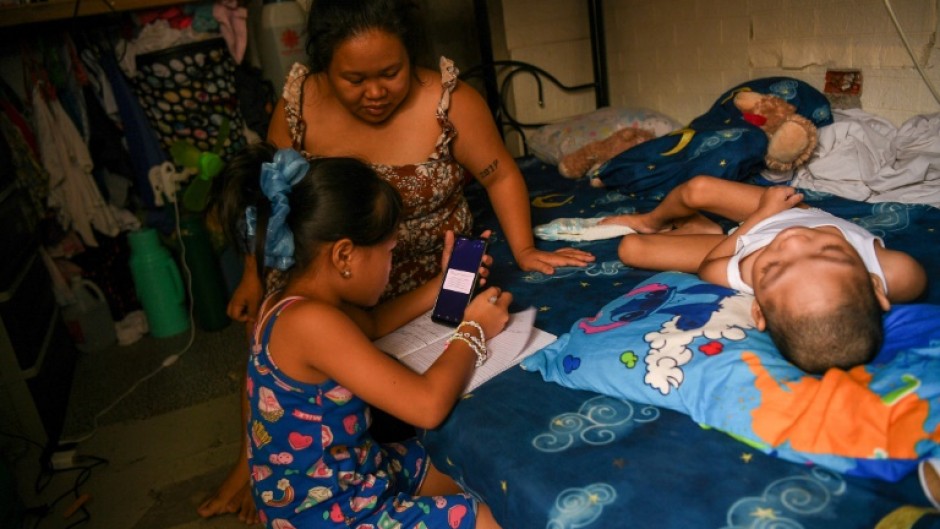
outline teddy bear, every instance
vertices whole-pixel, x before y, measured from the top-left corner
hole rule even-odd
[[[742,114],[744,120],[760,128],[768,135],[769,143],[764,159],[765,165],[770,169],[778,171],[792,170],[806,162],[812,154],[817,142],[817,129],[810,120],[796,113],[796,107],[779,97],[750,91],[740,91],[734,97],[734,105]]]
[[[722,93],[705,113],[695,118],[682,128],[646,141],[615,156],[590,173],[592,185],[633,193],[669,190],[701,173],[738,182],[764,169],[791,169],[807,162],[812,154],[817,140],[816,128],[831,125],[833,121],[829,102],[824,94],[804,81],[787,77],[769,77],[746,81]]]
[[[634,146],[654,138],[654,133],[645,129],[628,127],[618,130],[606,138],[589,143],[578,149],[562,157],[558,166],[559,173],[569,179],[578,179],[608,160]]]

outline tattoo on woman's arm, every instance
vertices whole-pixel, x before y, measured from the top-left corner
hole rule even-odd
[[[490,175],[497,169],[498,165],[498,160],[493,160],[478,176],[479,179],[483,179]]]

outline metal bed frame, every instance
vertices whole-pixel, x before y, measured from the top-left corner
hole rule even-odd
[[[492,37],[486,0],[474,0],[474,8],[480,43],[481,64],[471,67],[459,76],[464,80],[478,78],[482,79],[486,100],[501,134],[508,128],[518,133],[522,139],[524,152],[528,154],[524,129],[542,127],[546,123],[524,123],[516,119],[508,108],[506,97],[514,77],[521,74],[532,75],[537,85],[539,106],[544,106],[543,87],[543,79],[565,92],[576,92],[590,89],[594,91],[596,108],[609,106],[609,91],[606,61],[606,51],[602,0],[586,0],[589,14],[591,50],[594,82],[575,85],[566,85],[543,69],[525,62],[509,60],[495,60],[492,45]],[[502,70],[502,80],[499,81],[500,70]]]

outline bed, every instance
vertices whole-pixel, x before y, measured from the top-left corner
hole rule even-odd
[[[924,513],[928,506],[914,472],[896,481],[858,477],[813,464],[793,462],[697,422],[667,406],[658,406],[546,382],[540,373],[514,368],[502,373],[462,399],[441,428],[421,434],[436,464],[491,507],[497,519],[505,528],[608,528],[615,527],[704,528],[782,527],[805,528],[940,527],[940,517]],[[515,311],[530,306],[538,308],[536,326],[559,336],[567,334],[575,321],[591,317],[610,300],[650,280],[655,273],[626,267],[616,258],[617,239],[578,242],[538,242],[541,248],[574,245],[594,253],[598,261],[584,269],[561,269],[553,276],[518,271],[483,191],[471,185],[468,194],[476,221],[475,230],[493,229],[491,282],[513,291]],[[806,201],[843,217],[858,220],[883,237],[889,247],[903,249],[919,259],[932,277],[922,303],[940,304],[940,230],[940,210],[929,206],[857,202],[822,193],[808,192]],[[528,155],[517,160],[529,186],[534,226],[565,217],[588,217],[653,208],[666,189],[629,193],[591,187],[586,179],[574,181],[561,178],[556,169]]]

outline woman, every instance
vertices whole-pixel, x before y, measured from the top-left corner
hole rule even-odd
[[[410,21],[410,5],[404,0],[318,0],[312,4],[308,25],[309,68],[296,64],[287,78],[283,96],[272,117],[267,140],[279,147],[292,147],[309,157],[348,156],[365,160],[401,193],[404,205],[404,220],[400,228],[386,298],[412,290],[438,274],[444,232],[470,233],[472,220],[463,191],[466,172],[473,176],[486,190],[519,268],[550,274],[559,266],[584,266],[595,259],[590,253],[568,248],[549,253],[534,248],[527,188],[519,170],[505,147],[482,96],[457,79],[457,70],[449,60],[442,58],[440,72],[414,66],[416,34]],[[253,521],[255,515],[246,489],[248,470],[243,455],[216,495],[198,509],[203,516],[236,511],[243,520]],[[253,321],[262,293],[252,258],[246,256],[246,270],[228,308],[231,318],[241,321]]]

